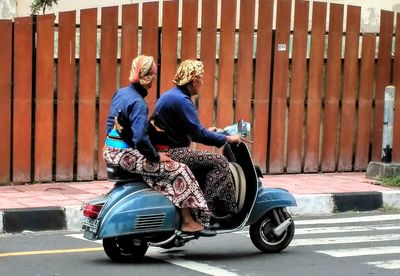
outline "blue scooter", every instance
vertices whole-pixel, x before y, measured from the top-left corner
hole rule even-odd
[[[108,179],[116,182],[114,186],[106,195],[89,201],[83,205],[84,222],[83,226],[85,238],[91,240],[102,239],[105,252],[111,260],[122,262],[136,260],[144,256],[149,246],[156,246],[164,248],[180,247],[189,241],[200,238],[195,234],[189,234],[180,232],[180,212],[164,195],[151,189],[143,180],[141,176],[132,174],[115,167],[107,165]],[[235,182],[236,192],[236,199],[239,209],[238,214],[221,217],[212,217],[211,223],[218,234],[235,232],[248,225],[251,240],[256,247],[263,252],[269,253],[280,252],[288,246],[294,237],[295,224],[285,207],[297,205],[293,195],[286,190],[278,188],[263,188],[261,180],[262,174],[258,167],[254,166],[247,144],[243,143],[236,145],[224,145],[223,153],[230,163],[230,168]],[[238,124],[233,125],[238,133],[245,137],[246,133],[242,120]],[[233,134],[230,127],[229,134]]]

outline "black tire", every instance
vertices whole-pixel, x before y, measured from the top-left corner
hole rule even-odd
[[[257,222],[250,226],[249,232],[252,243],[261,251],[267,253],[276,253],[281,251],[287,247],[293,239],[295,230],[295,226],[293,220],[285,232],[281,236],[277,237],[273,234],[272,229],[277,227],[277,223],[273,217],[272,212],[269,212]]]
[[[142,259],[147,251],[148,247],[149,247],[147,242],[135,240],[135,242],[132,237],[124,236],[126,237],[117,237],[107,238],[103,239],[103,247],[105,252],[110,259],[117,262],[126,262],[138,260]]]

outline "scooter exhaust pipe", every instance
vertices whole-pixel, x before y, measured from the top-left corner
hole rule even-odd
[[[282,235],[287,229],[292,222],[292,220],[293,219],[289,218],[275,228],[273,230],[273,234],[278,237]]]

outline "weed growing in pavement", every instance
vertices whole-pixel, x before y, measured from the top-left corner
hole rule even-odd
[[[392,176],[388,176],[382,177],[378,180],[380,181],[385,185],[389,186],[398,187],[400,188],[400,175],[394,175]]]

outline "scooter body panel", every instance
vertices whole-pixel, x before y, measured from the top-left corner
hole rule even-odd
[[[293,195],[286,190],[278,188],[260,188],[258,191],[257,198],[246,225],[250,225],[258,221],[262,217],[269,211],[275,208],[284,207],[297,206],[296,200]]]
[[[151,189],[144,183],[128,183],[117,187],[111,192],[107,201],[98,218],[100,222],[97,238],[101,239],[109,237],[155,232],[169,231],[179,229],[180,221],[180,217],[176,207],[169,201],[167,197],[162,194]]]

